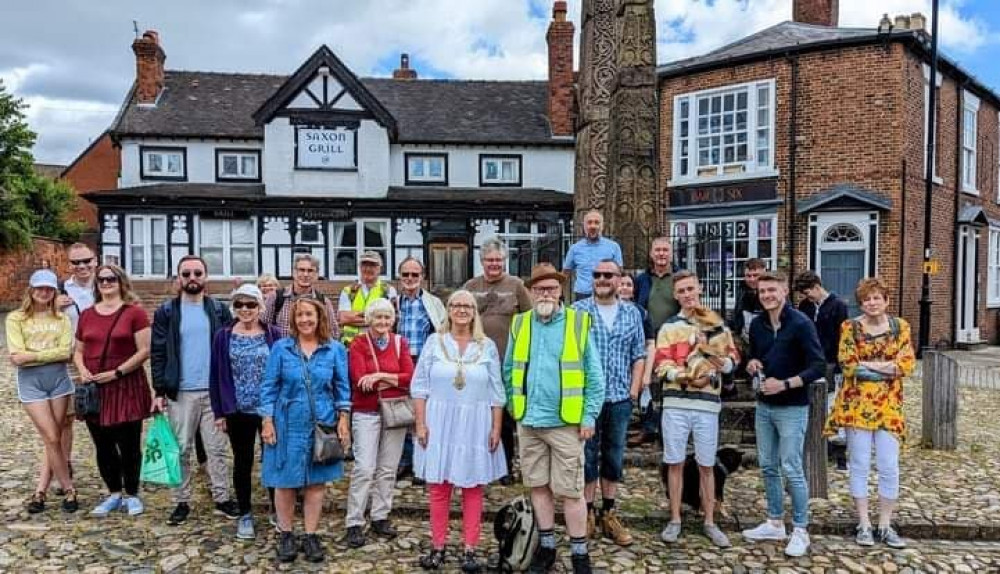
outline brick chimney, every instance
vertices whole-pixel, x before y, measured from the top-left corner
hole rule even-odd
[[[153,105],[164,86],[164,71],[165,53],[160,45],[158,33],[153,30],[148,30],[143,33],[142,37],[135,40],[131,46],[136,57],[136,69],[137,99],[139,104]]]
[[[392,79],[403,80],[414,80],[418,78],[417,70],[409,68],[409,55],[406,53],[402,53],[400,57],[400,67],[393,71]]]
[[[832,27],[837,27],[839,18],[839,0],[793,0],[793,18],[794,22]]]
[[[553,19],[550,23],[546,36],[548,48],[548,112],[552,135],[557,136],[574,136],[573,107],[574,74],[573,65],[573,43],[575,29],[573,23],[567,20],[567,2],[563,0],[556,0],[553,5]]]

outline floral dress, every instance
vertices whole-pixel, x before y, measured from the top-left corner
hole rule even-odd
[[[909,324],[901,318],[890,318],[890,327],[885,333],[874,335],[867,334],[858,319],[849,319],[842,324],[839,348],[839,361],[842,368],[844,380],[826,424],[825,435],[832,436],[842,427],[875,431],[884,430],[894,434],[901,443],[905,440],[905,423],[902,408],[902,380],[913,372],[916,360],[911,340],[911,330]],[[870,377],[860,363],[867,361],[893,361],[901,375],[880,380],[866,380]]]

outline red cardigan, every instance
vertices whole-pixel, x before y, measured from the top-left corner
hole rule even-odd
[[[378,392],[363,392],[358,385],[358,381],[365,375],[380,371],[398,375],[398,388],[388,388],[381,391],[382,398],[408,396],[410,384],[415,366],[410,355],[407,339],[399,335],[391,334],[391,337],[400,339],[399,353],[397,357],[395,341],[391,340],[387,348],[382,352],[372,343],[366,333],[354,339],[349,348],[349,373],[352,395],[352,412],[378,413]],[[378,368],[372,357],[371,348],[374,348],[378,363]]]

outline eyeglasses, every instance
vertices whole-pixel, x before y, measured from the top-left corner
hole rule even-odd
[[[247,309],[252,310],[258,308],[258,303],[254,301],[235,301],[232,305],[235,310]]]
[[[611,279],[619,276],[618,273],[611,272],[607,272],[593,271],[592,275],[594,279]]]
[[[90,258],[71,260],[69,261],[71,265],[76,266],[88,265],[95,259],[91,256]]]
[[[305,268],[297,268],[295,269],[296,273],[305,274],[312,274],[317,273],[317,269]]]
[[[557,294],[561,292],[561,286],[554,286],[552,287],[532,287],[531,291],[536,294],[542,295],[543,294]]]
[[[104,284],[115,284],[119,282],[119,278],[113,274],[109,276],[98,276],[97,279],[98,282]]]
[[[474,305],[461,303],[453,303],[448,305],[449,308],[455,310],[464,310],[468,311],[474,309]]]
[[[404,273],[400,273],[400,277],[403,278],[420,278],[421,274],[422,273],[416,272],[402,272]]]
[[[200,270],[196,270],[192,271],[184,271],[180,273],[183,278],[189,278],[193,275],[194,277],[199,278],[203,276],[204,272]]]

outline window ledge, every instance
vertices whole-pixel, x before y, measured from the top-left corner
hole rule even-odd
[[[968,188],[963,186],[960,191],[965,194],[976,196],[978,197],[980,194],[979,190],[978,190],[974,188]]]
[[[996,301],[991,301],[987,303],[987,308],[991,309],[995,309],[1000,308],[1000,300]]]
[[[677,187],[708,183],[729,182],[734,182],[748,180],[763,179],[776,177],[779,175],[779,171],[775,169],[758,171],[735,174],[708,176],[710,177],[688,177],[671,179],[667,184],[668,187]]]
[[[934,175],[932,178],[932,182],[935,184],[939,185],[943,185],[944,181],[942,177],[938,175]]]

